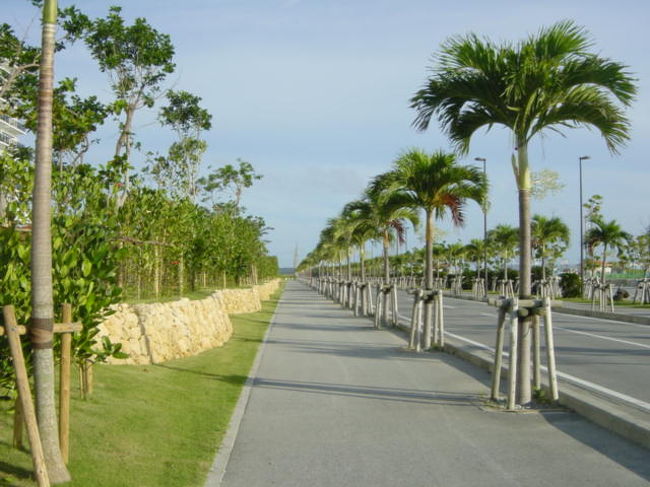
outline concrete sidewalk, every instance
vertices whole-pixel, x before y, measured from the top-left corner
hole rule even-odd
[[[289,282],[279,305],[268,338],[221,485],[228,486],[497,486],[645,486],[650,485],[650,453],[571,413],[563,411],[512,413],[493,410],[483,405],[489,390],[489,374],[474,366],[444,353],[417,354],[403,350],[405,339],[388,331],[374,331],[369,320],[355,317],[298,282]],[[215,487],[218,474],[206,485]]]

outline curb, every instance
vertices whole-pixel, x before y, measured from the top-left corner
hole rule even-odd
[[[248,377],[243,387],[237,403],[233,412],[226,432],[216,454],[204,485],[206,487],[218,487],[221,485],[239,430],[250,396],[265,349],[268,337],[276,321],[277,310],[283,299],[281,295],[275,310],[254,361],[248,374]]]

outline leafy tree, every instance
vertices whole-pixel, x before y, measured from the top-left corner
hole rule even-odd
[[[498,45],[472,34],[452,38],[443,43],[431,76],[424,87],[413,96],[411,106],[418,111],[413,125],[425,131],[434,117],[441,123],[443,129],[460,152],[467,153],[473,135],[481,128],[503,125],[512,131],[516,155],[512,154],[512,165],[519,194],[519,212],[520,296],[525,297],[531,293],[531,257],[530,210],[531,176],[527,146],[533,138],[546,130],[559,131],[564,127],[593,127],[600,132],[611,152],[615,152],[629,139],[629,122],[616,101],[629,106],[636,91],[634,82],[623,65],[589,52],[592,43],[585,31],[570,21],[562,21],[514,45],[509,43]],[[531,400],[530,377],[530,319],[520,319],[520,374],[518,392],[519,403],[526,404]]]
[[[237,168],[230,164],[225,165],[211,173],[206,177],[198,180],[207,195],[206,200],[214,191],[228,191],[233,195],[235,208],[239,208],[243,190],[252,186],[255,180],[260,180],[263,176],[256,173],[253,166],[248,162],[238,158],[237,161],[239,165]]]
[[[166,77],[174,71],[175,66],[173,62],[174,48],[169,36],[161,33],[149,25],[145,18],[137,18],[132,25],[126,25],[121,15],[121,7],[111,6],[107,18],[98,18],[86,24],[85,42],[93,57],[97,62],[101,71],[109,75],[112,89],[116,97],[114,108],[116,116],[120,116],[120,134],[115,147],[115,158],[122,157],[128,164],[133,143],[133,122],[136,111],[144,107],[152,108],[161,88],[161,84]]]

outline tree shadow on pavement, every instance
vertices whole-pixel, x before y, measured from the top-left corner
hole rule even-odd
[[[646,480],[650,480],[650,464],[648,450],[636,445],[581,417],[577,414],[555,414],[542,412],[541,414],[547,422],[559,430],[604,455],[615,462],[638,475]]]
[[[410,403],[446,405],[468,407],[478,407],[480,400],[478,396],[471,394],[439,391],[431,392],[413,389],[376,387],[366,386],[285,380],[276,380],[259,377],[254,380],[253,387],[275,389],[288,391],[303,392],[315,394],[334,395],[345,397],[353,397],[364,399],[405,402]]]

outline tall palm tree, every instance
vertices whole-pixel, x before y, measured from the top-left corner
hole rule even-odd
[[[411,106],[418,111],[413,124],[420,130],[427,130],[432,117],[437,118],[457,149],[464,154],[469,150],[471,138],[477,130],[499,124],[512,130],[516,154],[512,156],[512,163],[519,194],[520,268],[520,295],[525,298],[531,294],[531,264],[530,203],[531,179],[528,155],[528,145],[532,138],[546,130],[559,131],[564,127],[593,127],[600,132],[611,152],[615,153],[629,139],[629,122],[616,100],[626,106],[630,104],[636,92],[634,81],[623,65],[589,52],[592,43],[584,29],[569,21],[563,21],[546,28],[514,45],[509,43],[497,45],[474,34],[449,39],[442,46],[432,75],[411,100]],[[521,405],[531,401],[530,375],[530,319],[521,319],[519,325],[520,341],[518,399]]]
[[[519,234],[517,229],[509,225],[501,224],[489,231],[487,237],[494,250],[500,255],[503,267],[503,279],[508,280],[508,264],[515,254],[519,241]]]
[[[40,65],[38,99],[38,123],[36,137],[36,154],[32,212],[32,251],[31,255],[32,293],[31,299],[32,309],[31,328],[30,332],[32,341],[35,385],[36,409],[48,475],[52,483],[62,483],[70,480],[70,476],[60,453],[55,401],[53,347],[53,326],[54,322],[52,274],[51,213],[52,129],[53,74],[57,12],[57,0],[46,0],[43,6],[42,31],[42,48]]]
[[[632,236],[628,233],[622,230],[619,224],[614,220],[607,222],[600,218],[594,218],[590,221],[594,224],[587,232],[585,236],[585,242],[589,249],[593,250],[596,246],[602,246],[601,281],[603,284],[605,281],[605,271],[607,254],[607,250],[614,248],[620,253],[624,250],[627,244],[632,240]]]
[[[568,226],[558,217],[554,217],[548,218],[541,215],[534,215],[532,219],[532,227],[531,231],[532,239],[532,248],[541,260],[542,274],[542,279],[546,279],[546,260],[549,256],[554,255],[558,256],[565,251],[569,244],[570,240],[570,232]]]

